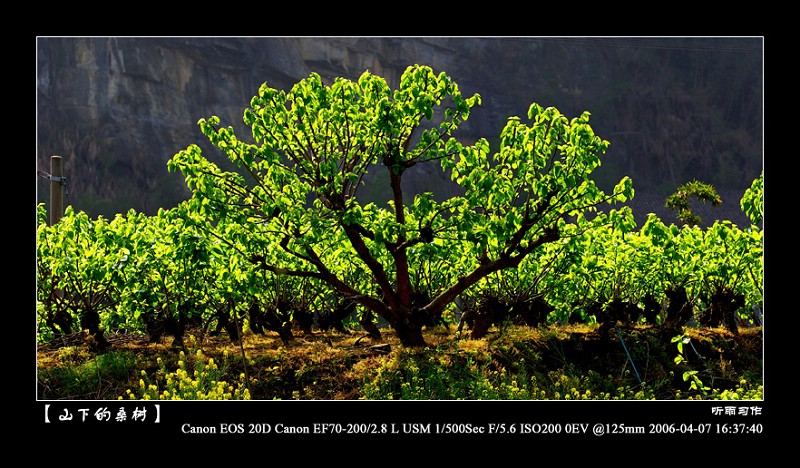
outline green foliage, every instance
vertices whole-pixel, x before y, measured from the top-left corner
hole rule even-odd
[[[560,304],[589,304],[594,303],[605,304],[615,300],[636,303],[647,293],[659,288],[657,276],[653,276],[651,268],[653,251],[651,242],[644,236],[631,230],[632,214],[627,210],[622,214],[612,211],[611,215],[600,214],[578,235],[573,239],[575,243],[572,258],[564,276],[551,279],[552,283],[563,281],[570,285],[560,292]]]
[[[678,187],[675,193],[669,196],[666,200],[666,207],[675,210],[680,223],[694,225],[700,224],[702,220],[693,211],[690,206],[690,198],[694,197],[701,201],[709,202],[714,206],[718,206],[723,202],[712,185],[694,180]]]
[[[683,381],[690,383],[689,389],[697,391],[707,396],[711,388],[705,385],[699,377],[697,370],[686,370],[683,374]],[[676,343],[678,354],[674,359],[675,363],[679,365],[687,361],[684,352],[684,345],[691,344],[691,338],[683,334],[672,338],[670,342]]]
[[[248,305],[255,301],[266,306],[291,298],[309,311],[331,310],[336,295],[329,284],[314,275],[278,275],[253,263],[248,252],[257,252],[265,262],[292,265],[300,271],[304,263],[280,248],[269,249],[242,224],[225,221],[214,224],[190,216],[184,205],[149,218],[132,212],[111,221],[91,220],[68,209],[63,222],[53,227],[40,224],[37,251],[39,341],[48,341],[66,332],[59,327],[70,325],[75,332],[85,306],[82,297],[98,301],[103,330],[147,330],[147,322],[167,317],[203,320],[204,325],[225,315],[241,324]],[[753,226],[745,230],[723,221],[705,230],[694,226],[668,226],[652,215],[641,229],[634,231],[624,219],[631,213],[598,213],[591,220],[578,216],[574,223],[561,225],[561,238],[532,251],[516,269],[499,270],[488,276],[462,297],[476,300],[487,294],[519,301],[542,296],[555,310],[549,319],[564,323],[573,312],[591,322],[584,305],[618,299],[640,306],[646,294],[663,303],[665,289],[685,286],[690,300],[700,310],[716,291],[727,290],[746,299],[739,318],[752,322],[749,311],[763,302],[763,232]],[[431,244],[420,244],[408,249],[421,260],[408,268],[413,289],[434,297],[470,271],[478,261],[465,254],[462,244],[437,239]],[[349,253],[345,239],[319,256],[337,269],[337,277],[358,290],[376,290],[374,279]],[[67,315],[67,322],[58,322],[59,313]],[[98,300],[112,295],[113,301]],[[450,310],[445,316],[455,321]]]
[[[760,224],[763,219],[764,205],[764,177],[763,172],[754,180],[749,188],[745,192],[740,202],[740,205],[743,211],[751,220],[754,225]]]
[[[745,294],[746,304],[758,304],[763,298],[763,232],[755,227],[743,230],[727,221],[716,223],[704,233],[703,241],[699,246],[705,254],[703,258],[704,262],[699,271],[699,279],[704,282],[704,290],[712,292],[725,289]]]
[[[102,348],[106,346],[100,325],[108,319],[108,315],[115,307],[121,290],[127,282],[124,271],[131,257],[131,250],[123,243],[124,235],[120,230],[129,226],[120,215],[110,222],[102,217],[91,220],[85,212],[76,212],[68,205],[62,218],[55,226],[48,226],[40,216],[37,231],[37,278],[40,283],[37,289],[37,297],[40,304],[40,327],[47,325],[51,333],[58,335],[71,333],[75,325],[89,331],[95,346]]]
[[[136,279],[124,293],[126,312],[122,313],[136,321],[128,325],[141,329],[149,323],[171,319],[181,322],[187,322],[196,317],[201,317],[209,300],[210,285],[214,273],[212,266],[211,240],[202,233],[193,222],[193,217],[184,203],[170,210],[159,210],[158,214],[140,225],[136,231],[131,233],[131,242],[147,254],[139,255],[129,271]]]

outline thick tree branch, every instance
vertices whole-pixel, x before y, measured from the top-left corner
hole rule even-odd
[[[531,216],[530,207],[530,202],[526,203],[522,224],[516,233],[512,236],[508,242],[508,247],[503,254],[506,256],[510,256],[512,252],[517,251],[521,243],[525,236],[536,223],[541,220],[546,212],[550,207],[549,199],[556,193],[554,191],[549,193],[541,199],[542,201],[537,208],[535,213]]]
[[[440,312],[461,293],[479,281],[492,273],[505,269],[517,267],[525,257],[536,248],[548,242],[552,242],[558,239],[559,235],[557,229],[546,229],[544,233],[531,243],[516,256],[502,256],[495,260],[479,266],[466,276],[460,278],[450,287],[435,298],[427,305],[422,310],[428,314],[437,314]]]
[[[361,260],[365,263],[370,270],[381,291],[386,299],[391,304],[396,301],[396,297],[385,270],[381,264],[372,256],[357,229],[352,225],[343,225],[343,229],[345,234]],[[395,302],[394,306],[398,306]]]
[[[392,190],[396,221],[400,226],[405,225],[406,221],[405,216],[405,209],[401,184],[402,178],[403,170],[396,170],[397,159],[400,157],[395,154],[386,155],[384,162],[389,170],[390,184]],[[396,271],[396,280],[397,292],[401,301],[404,305],[409,306],[411,302],[411,287],[409,275],[409,267],[406,249],[401,249],[391,248],[390,252],[395,261]],[[406,240],[405,236],[402,232],[398,234],[397,244],[402,245]]]

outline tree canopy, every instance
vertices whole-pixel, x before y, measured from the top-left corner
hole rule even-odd
[[[526,120],[511,116],[500,134],[500,149],[492,151],[486,138],[467,146],[458,141],[454,133],[481,101],[479,96],[464,97],[453,79],[426,66],[409,66],[394,92],[383,78],[365,71],[357,81],[339,78],[327,86],[315,72],[285,92],[263,84],[244,112],[243,122],[252,128],[253,144],[239,138],[215,116],[198,121],[202,132],[241,169],[235,172],[224,171],[204,157],[197,144],[177,153],[168,163],[170,170],[181,170],[192,193],[191,207],[213,222],[207,226],[226,225],[224,240],[274,275],[315,278],[389,322],[405,346],[424,346],[421,328],[453,301],[457,296],[492,273],[516,266],[539,246],[560,240],[563,224],[594,210],[603,202],[623,201],[634,195],[630,178],[624,177],[609,196],[599,189],[590,177],[610,143],[593,133],[587,112],[570,119],[554,108],[531,104]],[[417,164],[437,164],[464,193],[440,202],[429,192],[410,197],[403,193],[402,178]],[[384,205],[360,203],[357,194],[367,171],[384,171],[393,197]],[[447,259],[435,290],[420,291],[413,277],[436,260]],[[352,270],[366,271],[369,281],[353,281]]]

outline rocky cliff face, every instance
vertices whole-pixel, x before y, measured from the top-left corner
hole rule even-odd
[[[51,155],[63,156],[69,204],[92,215],[112,216],[132,208],[152,215],[159,207],[169,208],[189,195],[180,175],[166,172],[166,161],[189,144],[198,143],[210,159],[225,164],[198,129],[197,120],[216,115],[242,137],[250,134],[241,122],[243,111],[262,83],[286,90],[313,71],[329,82],[339,76],[356,80],[366,69],[385,78],[395,88],[405,67],[418,62],[451,75],[466,96],[478,92],[484,101],[458,133],[464,143],[483,137],[495,142],[508,116],[524,116],[531,102],[557,107],[570,117],[590,110],[595,131],[612,145],[595,177],[600,186],[607,189],[624,175],[632,176],[636,190],[666,193],[694,178],[740,194],[763,169],[762,139],[763,41],[758,38],[683,39],[613,38],[382,38],[354,37],[304,38],[37,38],[37,165],[47,172]],[[413,192],[444,181],[439,174],[422,172],[411,181]],[[38,199],[47,201],[47,184],[40,180]],[[738,206],[738,199],[725,201]]]

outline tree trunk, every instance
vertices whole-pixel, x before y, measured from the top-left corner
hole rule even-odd
[[[110,347],[110,343],[105,338],[103,332],[100,328],[100,317],[98,312],[93,309],[87,309],[81,314],[80,321],[81,328],[87,333],[86,340],[89,349],[98,352],[102,352],[106,350]]]
[[[422,334],[422,326],[411,323],[407,320],[403,320],[398,323],[394,324],[393,327],[402,345],[406,347],[426,347],[428,346]]]
[[[736,294],[728,288],[724,288],[712,294],[708,326],[718,326],[723,324],[734,335],[738,334],[737,310],[744,305],[744,296],[740,294]]]
[[[359,322],[360,324],[373,340],[381,340],[381,335],[380,331],[373,321],[373,313],[370,309],[365,310],[361,319]]]
[[[379,311],[379,315],[388,321],[403,346],[408,347],[426,347],[428,346],[423,337],[422,330],[424,323],[419,317],[422,317],[421,310],[400,305],[399,310],[387,306]]]
[[[684,325],[692,318],[693,314],[692,306],[689,302],[687,295],[686,290],[682,285],[674,288],[668,288],[665,292],[668,298],[669,302],[666,314],[667,321],[671,325],[675,325],[679,327]]]

